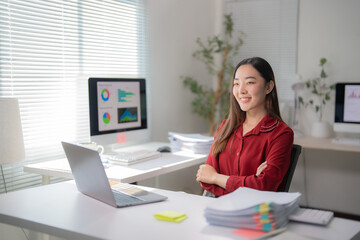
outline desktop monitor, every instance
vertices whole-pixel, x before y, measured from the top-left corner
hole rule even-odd
[[[119,146],[130,145],[148,141],[150,137],[150,132],[148,128],[147,109],[147,104],[145,79],[139,78],[88,78],[89,92],[89,98],[90,130],[91,141],[104,146],[106,150],[111,150]]]
[[[336,83],[335,106],[335,115],[334,130],[335,132],[350,133],[360,133],[360,82],[355,83]]]

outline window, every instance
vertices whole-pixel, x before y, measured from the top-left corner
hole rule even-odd
[[[291,88],[292,83],[294,83],[296,76],[297,40],[298,4],[298,0],[227,0],[226,7],[226,12],[232,14],[234,21],[234,25],[235,33],[240,30],[245,33],[244,44],[239,51],[239,61],[244,58],[256,56],[262,57],[270,63],[274,71],[278,92],[279,100],[283,102],[288,102],[292,104],[294,97],[294,93]],[[237,38],[236,33],[233,38]]]
[[[91,76],[113,75],[131,77],[146,77],[146,43],[144,6],[141,0],[62,0],[51,0],[17,1],[0,1],[0,97],[17,97],[19,101],[24,137],[26,156],[26,160],[22,163],[4,166],[8,189],[11,190],[39,183],[39,177],[22,172],[22,166],[29,163],[55,159],[64,156],[60,140],[83,141],[89,140],[88,96],[87,78]],[[0,193],[2,189],[0,184]]]

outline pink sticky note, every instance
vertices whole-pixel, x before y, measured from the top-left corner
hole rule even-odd
[[[117,143],[120,144],[127,142],[126,141],[126,134],[124,133],[118,133],[117,136]]]
[[[259,237],[264,235],[268,233],[268,232],[261,231],[257,230],[247,229],[239,229],[232,232],[233,233],[240,236],[244,237],[248,239],[251,239]]]

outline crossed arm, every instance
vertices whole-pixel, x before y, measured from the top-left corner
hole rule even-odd
[[[223,188],[224,190],[226,187],[226,183],[229,177],[229,176],[217,173],[214,167],[211,166],[207,164],[204,164],[200,166],[198,171],[196,175],[196,180],[199,182],[210,184],[214,184],[219,186]],[[260,175],[260,173],[267,167],[267,163],[266,161],[261,164],[258,167],[256,172],[256,176]]]

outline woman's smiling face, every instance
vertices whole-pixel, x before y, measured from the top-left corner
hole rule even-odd
[[[266,95],[272,91],[273,85],[273,81],[269,81],[271,82],[266,85],[265,80],[255,68],[250,64],[242,65],[237,69],[233,83],[233,93],[242,111],[256,113],[266,111],[265,104]]]

